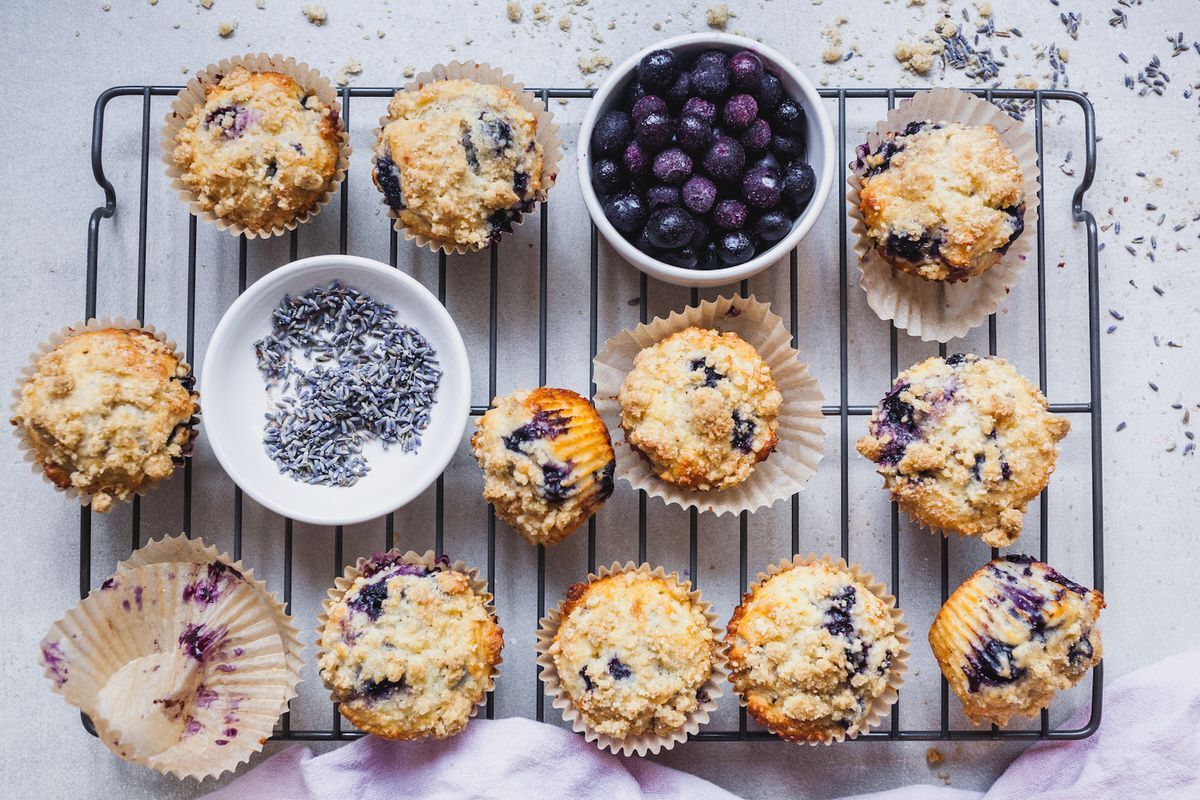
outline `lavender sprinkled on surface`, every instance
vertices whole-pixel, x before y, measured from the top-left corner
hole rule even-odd
[[[397,323],[395,309],[374,299],[336,280],[325,287],[316,287],[297,297],[286,296],[273,313],[271,334],[254,343],[258,366],[275,404],[265,417],[263,445],[282,473],[304,483],[351,486],[371,469],[361,451],[367,440],[376,439],[386,448],[397,443],[404,452],[414,452],[421,444],[420,435],[428,426],[442,372],[433,349],[416,329]]]

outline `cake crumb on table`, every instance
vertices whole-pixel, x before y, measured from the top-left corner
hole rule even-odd
[[[521,20],[523,13],[522,8],[518,0],[508,0],[506,8],[507,16],[510,22],[516,23]]]
[[[303,13],[310,23],[317,25],[321,25],[325,23],[327,19],[327,13],[325,8],[319,4],[315,3],[307,3],[302,8]]]
[[[349,84],[354,76],[361,74],[362,70],[362,65],[356,58],[349,61],[338,70],[335,76],[336,81],[339,86],[345,86]]]
[[[217,27],[218,34],[223,38],[227,38],[231,36],[238,27],[238,23],[236,20],[232,21],[227,20],[219,23]]]
[[[723,3],[719,3],[708,8],[706,14],[706,21],[709,27],[716,29],[723,30],[726,28],[730,17],[735,15],[731,13],[727,4]]]
[[[902,67],[916,74],[924,75],[933,67],[945,48],[944,44],[940,39],[933,41],[924,39],[897,42],[894,52],[894,56],[900,63]]]
[[[561,30],[565,32],[570,30],[571,25],[571,21],[569,17],[564,15],[559,18],[558,22],[558,26]]]
[[[207,10],[212,8],[214,0],[199,0],[199,6]]]
[[[414,67],[410,66],[405,66],[402,71],[403,76],[407,78],[412,78],[415,73]]]
[[[611,66],[612,62],[611,58],[604,54],[596,52],[589,55],[581,56],[578,60],[578,67],[581,73],[586,75],[591,74]]]
[[[542,23],[547,22],[550,18],[550,12],[543,3],[535,3],[533,7],[533,16],[535,23]]]
[[[944,757],[940,750],[935,747],[929,747],[926,753],[926,761],[930,766],[934,766],[943,763]]]

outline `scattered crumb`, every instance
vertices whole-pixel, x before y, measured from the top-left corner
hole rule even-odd
[[[937,778],[942,781],[943,784],[948,785],[950,784],[950,774],[944,771],[939,771],[936,775]]]
[[[407,66],[403,68],[402,73],[405,78],[412,78],[415,73],[415,69],[411,66]]]
[[[1035,89],[1039,88],[1039,82],[1033,76],[1027,75],[1020,75],[1015,82],[1015,87],[1019,89],[1035,90]]]
[[[987,18],[991,16],[993,12],[993,8],[990,2],[976,2],[976,8],[980,16],[984,18]]]
[[[383,29],[379,29],[376,34],[377,38],[381,39],[385,38],[386,34],[386,33]]]
[[[558,26],[561,30],[565,32],[570,30],[571,25],[571,21],[568,16],[564,15],[558,21]]]
[[[908,7],[919,6],[925,6],[925,0],[908,0]]]
[[[259,10],[265,10],[266,6],[266,0],[256,0],[256,8]]]
[[[944,42],[939,38],[932,40],[928,36],[921,40],[899,41],[894,51],[894,56],[900,63],[902,67],[916,74],[924,75],[936,64],[939,55],[944,51]]]
[[[212,8],[214,0],[199,0],[199,6],[207,10]]]
[[[173,23],[173,28],[178,30],[181,26],[181,23],[177,22]]]
[[[1058,57],[1061,62],[1066,63],[1069,61],[1069,54],[1067,48],[1063,47],[1058,49]]]
[[[533,18],[536,23],[542,23],[547,22],[550,18],[550,13],[543,3],[535,3],[533,7]]]
[[[223,38],[227,38],[231,36],[238,27],[238,22],[235,20],[231,21],[223,21],[218,23],[217,30],[218,34]]]
[[[522,8],[518,0],[509,0],[506,8],[507,12],[507,16],[510,22],[516,23],[521,20],[523,13]]]
[[[103,4],[100,7],[103,12],[109,12],[111,9],[111,5],[107,3]]]
[[[612,62],[611,58],[599,52],[584,56],[580,56],[578,60],[578,67],[581,73],[586,75],[591,74],[611,66]]]
[[[189,67],[185,65],[181,67],[181,73],[186,75],[189,71]]]
[[[339,86],[345,86],[349,84],[354,76],[361,74],[362,70],[362,64],[356,59],[352,59],[339,69],[335,76],[336,81]]]
[[[303,13],[310,23],[317,25],[321,25],[325,23],[327,19],[327,13],[325,8],[319,4],[315,3],[307,3],[302,8]]]
[[[706,21],[709,27],[720,30],[725,30],[731,16],[735,16],[730,11],[727,4],[723,3],[719,3],[708,8],[706,15]]]
[[[825,38],[827,45],[822,53],[822,59],[825,63],[830,64],[839,62],[844,56],[843,42],[841,34],[836,27],[828,26],[822,33],[823,38]],[[842,24],[840,19],[837,24]]]
[[[157,6],[158,0],[149,0],[149,5],[153,6]]]
[[[943,763],[944,757],[940,750],[935,747],[931,747],[927,749],[926,758],[927,764],[934,766]]]
[[[657,22],[653,23],[652,28],[656,31],[661,31],[662,27],[662,23],[660,22]]]

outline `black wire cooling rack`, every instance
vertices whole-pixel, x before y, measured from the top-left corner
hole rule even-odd
[[[1103,526],[1097,222],[1082,202],[1095,174],[1097,141],[1093,106],[1085,96],[1068,90],[974,90],[984,99],[1030,103],[1040,168],[1041,208],[1046,209],[1044,141],[1047,101],[1060,101],[1077,106],[1082,116],[1084,166],[1069,206],[1075,221],[1084,224],[1086,236],[1088,336],[1088,398],[1085,402],[1051,403],[1052,412],[1090,418],[1090,515],[1093,586],[1103,587]],[[104,204],[91,213],[88,229],[85,314],[90,318],[97,314],[98,242],[102,222],[117,211],[117,193],[104,171],[103,146],[106,110],[114,100],[141,100],[140,180],[136,285],[136,317],[145,320],[148,192],[152,163],[157,171],[158,121],[151,116],[152,98],[177,95],[181,86],[117,86],[99,95],[94,110],[91,161],[95,180],[104,192]],[[841,171],[847,163],[847,100],[886,101],[889,109],[916,90],[896,88],[825,88],[819,94],[836,105],[836,149],[839,231],[839,404],[824,405],[823,414],[838,421],[841,510],[840,554],[848,556],[850,535],[849,486],[850,418],[870,415],[873,405],[849,405],[848,274],[854,267],[845,208],[846,185]],[[1069,729],[1052,726],[1045,710],[1037,726],[1019,730],[952,728],[948,686],[941,678],[939,727],[913,730],[901,725],[906,689],[890,713],[890,722],[853,740],[1061,740],[1086,738],[1097,730],[1101,717],[1102,663],[1091,674],[1091,712],[1085,725]],[[1047,385],[1046,213],[1041,213],[1036,228],[1038,379],[1043,392]],[[538,332],[538,378],[543,385],[547,377],[548,235],[547,203],[540,204]],[[197,219],[189,215],[187,237],[187,298],[186,357],[194,364],[197,267]],[[490,294],[488,364],[488,398],[497,395],[498,270],[502,247],[490,249]],[[327,728],[293,728],[289,713],[283,716],[273,738],[292,741],[343,740],[362,735],[344,727],[335,706]],[[589,341],[593,357],[598,345],[599,290],[599,243],[594,225],[590,234]],[[703,729],[693,738],[707,741],[774,740],[773,734],[748,727],[745,709],[740,709],[736,729]],[[92,585],[92,513],[81,509],[79,592],[85,597]],[[900,527],[898,508],[891,504],[889,588],[901,602]],[[293,521],[284,519],[283,599],[292,608]],[[339,91],[347,129],[353,98],[388,98],[395,88],[344,88]],[[548,108],[550,100],[587,101],[594,91],[577,88],[530,89]],[[742,513],[738,522],[739,587],[747,586],[749,513]],[[789,297],[791,334],[797,338],[798,256],[794,249],[789,257]],[[184,465],[181,513],[185,532],[191,530],[193,461]],[[445,517],[444,475],[436,483],[435,550],[442,552]],[[243,492],[234,488],[233,555],[242,558]],[[496,568],[496,523],[488,508],[486,577],[494,587]],[[638,493],[638,562],[647,560],[646,494]],[[340,192],[339,253],[348,253],[348,191],[344,184]],[[689,575],[697,576],[698,513],[692,508],[689,514]],[[537,548],[537,601],[540,614],[546,609],[546,550]],[[1040,496],[1039,554],[1048,558],[1048,492]],[[943,602],[949,594],[949,543],[940,539],[940,589]],[[332,529],[334,557],[329,579],[341,574],[344,564],[342,527]],[[797,495],[791,499],[791,550],[800,552],[800,507]],[[135,499],[132,509],[131,549],[141,546],[140,500]],[[588,569],[596,569],[596,519],[590,520],[587,532]],[[239,239],[239,293],[247,284],[247,239]],[[445,304],[447,256],[438,254],[438,299]],[[890,366],[893,377],[898,371],[898,332],[890,327]],[[993,313],[986,328],[989,354],[997,351],[997,320]],[[646,322],[648,280],[640,274],[640,318]],[[535,719],[542,720],[546,710],[540,678],[537,682]],[[385,546],[392,548],[395,535],[394,514],[385,518]],[[299,231],[292,231],[289,240],[290,261],[297,257]],[[391,231],[390,262],[397,265],[398,237]],[[494,716],[494,698],[489,695],[486,715]],[[480,416],[488,407],[475,405],[470,414]],[[741,282],[740,293],[748,293],[747,281]],[[85,716],[84,726],[95,733]]]

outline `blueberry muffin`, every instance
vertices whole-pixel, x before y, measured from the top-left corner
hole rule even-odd
[[[858,735],[872,723],[872,709],[880,702],[893,702],[903,667],[904,626],[893,617],[893,604],[879,597],[843,563],[796,560],[746,592],[729,622],[725,639],[730,679],[752,717],[786,740],[819,743]]]
[[[1106,601],[1102,594],[1069,580],[1047,564],[1025,555],[1009,555],[986,564],[953,593],[937,614],[929,633],[929,642],[948,684],[963,703],[965,712],[976,724],[987,721],[1005,726],[1014,714],[1032,718],[1050,703],[1058,690],[1075,686],[1089,669],[1101,661],[1102,647],[1096,623]]]
[[[931,528],[979,536],[992,547],[1011,545],[1020,534],[1026,504],[1044,489],[1055,466],[1058,442],[1069,432],[1069,420],[1049,413],[1046,398],[1004,359],[964,354],[929,358],[900,374],[869,420],[868,434],[857,441],[857,451],[875,463],[893,497],[908,514]]]
[[[464,79],[439,80],[410,91],[398,91],[388,105],[388,118],[376,143],[373,179],[385,202],[407,230],[437,243],[477,250],[493,242],[547,193],[548,184],[543,173],[543,146],[538,140],[538,120],[508,88]]]
[[[872,152],[861,145],[859,159],[853,166],[861,173],[860,209],[877,252],[894,267],[921,278],[952,283],[982,274],[997,263],[1023,231],[1025,206],[1024,177],[1017,159],[992,126],[967,126],[955,123],[912,122],[901,132],[891,134]]]
[[[253,72],[239,66],[205,88],[206,102],[197,106],[175,136],[173,159],[182,181],[202,208],[224,221],[256,233],[278,232],[302,216],[314,212],[335,181],[343,128],[337,109],[306,90],[288,75],[270,71]]]
[[[680,331],[639,352],[618,394],[621,426],[630,445],[649,461],[656,476],[672,484],[701,491],[726,489],[746,481],[757,463],[766,459],[776,446],[777,419],[782,400],[768,366],[753,347],[734,333],[692,327]]]
[[[492,408],[483,415],[471,440],[473,451],[485,475],[484,498],[494,506],[498,515],[533,544],[553,544],[565,538],[590,517],[612,493],[615,459],[607,428],[588,400],[569,390],[541,387],[531,391],[522,390],[494,399]]]
[[[46,477],[61,489],[73,489],[90,498],[96,512],[109,512],[115,500],[128,500],[167,476],[191,454],[198,407],[191,370],[165,343],[146,331],[121,327],[78,331],[38,359],[33,370],[21,386],[11,421],[28,442]]]
[[[547,650],[557,672],[561,689],[588,729],[618,741],[644,736],[668,737],[680,731],[708,699],[705,689],[717,661],[720,645],[702,607],[689,595],[689,584],[680,584],[676,577],[630,569],[572,585],[561,608],[561,620]]]
[[[327,620],[320,634],[318,663],[321,676],[345,718],[363,730],[389,739],[444,738],[460,732],[492,686],[504,641],[491,604],[491,595],[477,590],[472,575],[452,567],[445,557],[434,560],[431,553],[421,560],[412,553],[401,557],[393,551],[360,564],[360,573],[340,597],[333,596],[324,603]]]

